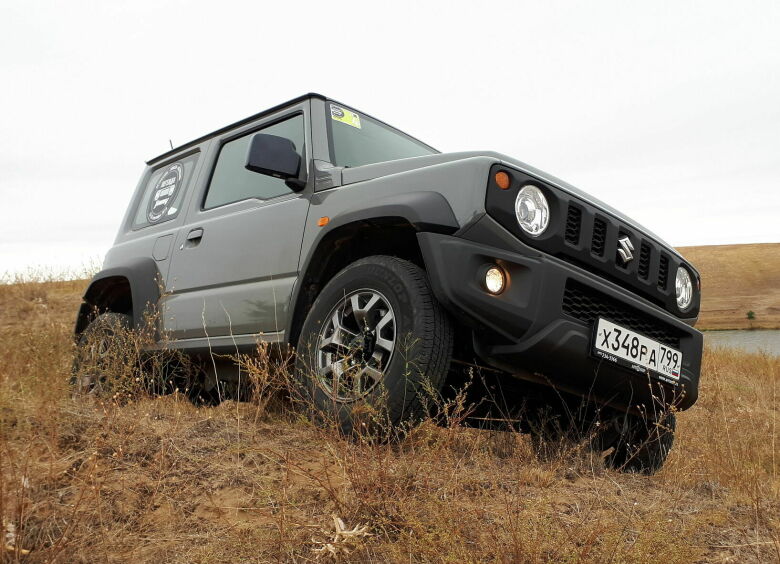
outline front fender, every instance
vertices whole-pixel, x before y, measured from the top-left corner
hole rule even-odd
[[[460,226],[447,199],[440,193],[432,191],[417,191],[390,195],[373,201],[370,206],[360,205],[348,209],[331,218],[326,228],[319,233],[312,248],[316,248],[318,242],[330,232],[349,223],[380,218],[396,217],[404,219],[418,231],[425,232],[451,233],[457,230]]]

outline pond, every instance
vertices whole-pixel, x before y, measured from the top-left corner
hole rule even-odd
[[[765,351],[776,356],[780,356],[780,330],[730,330],[726,331],[704,331],[705,344],[712,346],[721,346],[739,349],[749,352],[754,352]]]

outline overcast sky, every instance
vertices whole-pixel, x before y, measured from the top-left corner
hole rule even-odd
[[[0,273],[37,265],[72,269],[100,258],[110,247],[145,160],[179,144],[305,92],[317,91],[378,117],[444,151],[488,149],[506,153],[564,179],[627,213],[674,245],[780,242],[780,2],[438,2],[165,2],[58,2],[1,0],[0,17]]]

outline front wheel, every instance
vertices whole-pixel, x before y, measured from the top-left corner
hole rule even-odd
[[[641,473],[649,475],[653,474],[662,468],[673,445],[676,426],[676,413],[669,411],[656,418],[650,418],[631,415],[625,415],[612,421],[613,429],[608,430],[598,446],[603,450],[612,449],[605,459],[606,465],[614,469],[625,472]]]
[[[440,393],[450,365],[453,345],[453,328],[448,316],[435,299],[425,272],[413,263],[390,256],[372,256],[360,260],[346,267],[328,283],[317,298],[304,323],[298,345],[296,372],[303,391],[303,399],[318,414],[334,421],[345,434],[382,433],[422,415],[425,396]]]

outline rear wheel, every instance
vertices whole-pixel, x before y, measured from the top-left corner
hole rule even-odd
[[[74,395],[78,396],[91,395],[102,395],[115,389],[117,381],[128,376],[135,367],[135,351],[130,334],[132,319],[130,315],[109,312],[97,316],[88,326],[80,336],[72,370],[71,383]]]
[[[443,386],[452,356],[453,330],[450,320],[433,295],[425,272],[413,263],[390,256],[372,256],[353,263],[337,274],[321,292],[306,318],[298,345],[296,372],[302,385],[302,397],[318,415],[334,421],[345,434],[380,434],[421,416],[426,395],[438,394]]]
[[[96,317],[79,337],[70,380],[73,396],[110,396],[116,399],[124,399],[140,393],[147,395],[158,396],[172,393],[177,390],[185,395],[195,405],[217,405],[223,396],[217,382],[209,382],[201,363],[176,349],[140,350],[143,343],[138,334],[131,331],[132,319],[131,315],[108,312]]]

